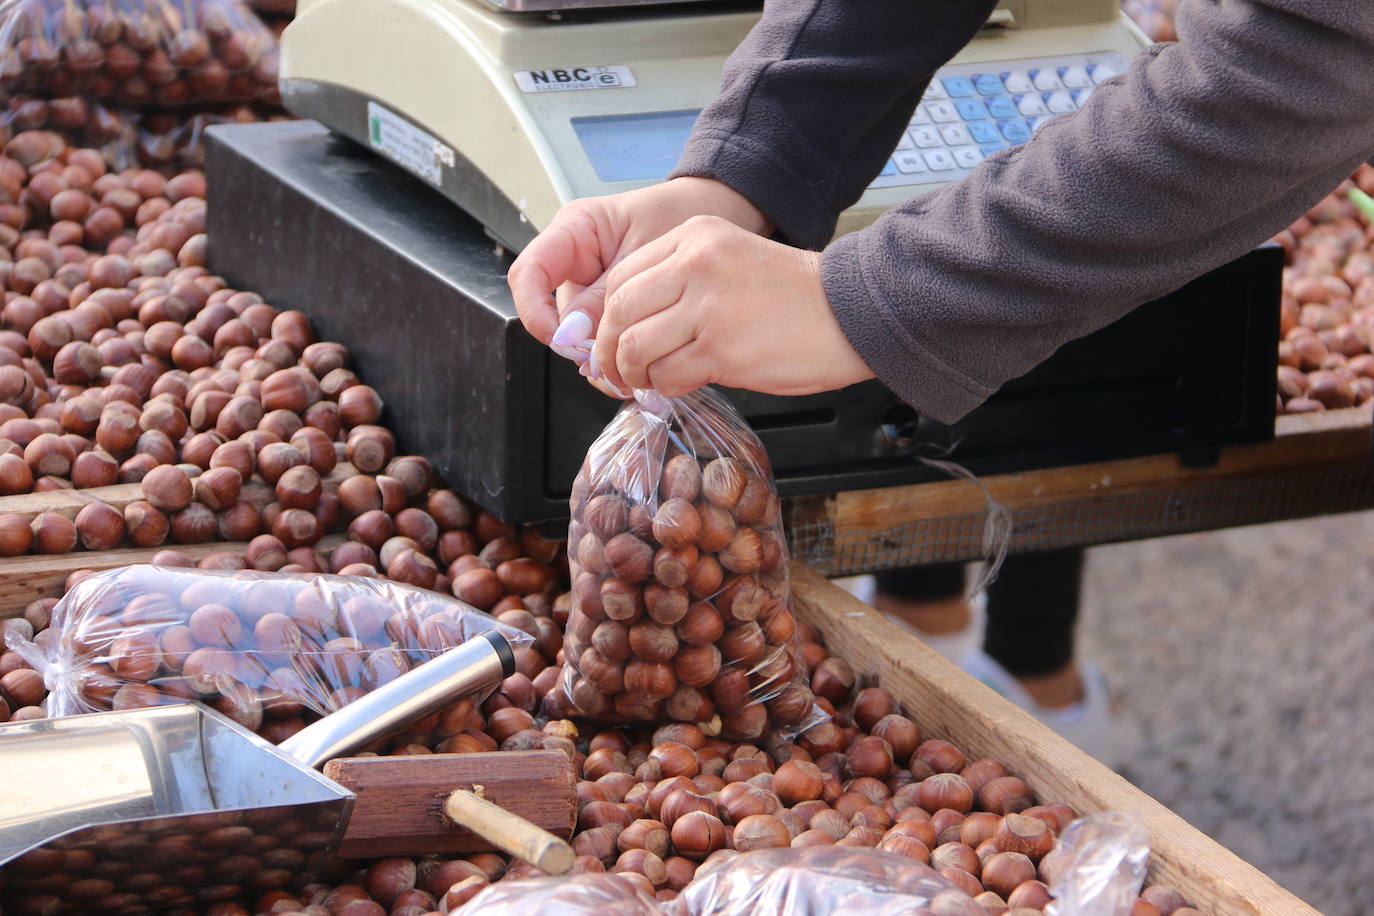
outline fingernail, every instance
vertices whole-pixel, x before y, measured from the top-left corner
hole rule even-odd
[[[582,352],[575,348],[557,343],[550,343],[550,349],[558,355],[571,361],[580,362],[584,357]]]
[[[603,379],[603,375],[595,356],[591,356],[585,367],[590,369],[590,378],[597,380]]]
[[[589,374],[589,363],[582,363],[579,367],[578,371],[580,376],[587,377],[594,377]]]
[[[553,336],[553,343],[559,345],[574,346],[590,337],[592,329],[592,319],[587,313],[577,309],[564,317]]]

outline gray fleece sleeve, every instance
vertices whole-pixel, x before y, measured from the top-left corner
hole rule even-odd
[[[916,198],[860,231],[835,241],[823,255],[823,278],[829,300],[847,336],[877,375],[917,409],[944,422],[954,422],[976,407],[1006,381],[1023,374],[1071,340],[1089,333],[1271,238],[1346,177],[1374,151],[1374,4],[1344,0],[1183,0],[1178,13],[1179,43],[1154,46],[1141,54],[1127,73],[1100,86],[1081,111],[1050,121],[1029,143],[994,155],[961,183]]]
[[[827,247],[822,262],[826,293],[845,333],[877,376],[918,410],[946,423],[959,420],[1001,386],[1050,356],[1058,347],[1238,256],[1284,228],[1374,153],[1374,4],[1363,0],[1181,0],[1177,24],[1179,42],[1150,47],[1125,74],[1100,86],[1080,111],[1054,119],[1025,144],[993,155],[962,182],[925,194]],[[757,203],[776,193],[766,176],[796,156],[781,110],[806,123],[835,107],[810,108],[796,93],[785,99],[770,91],[766,66],[739,73],[712,109],[736,110],[739,119],[723,136],[724,122],[703,123],[711,136],[691,141],[687,163],[732,185]],[[857,61],[809,68],[818,74],[863,69],[870,52],[885,61],[903,41],[919,59],[923,39],[891,22],[872,49],[847,47]],[[811,212],[819,213],[863,189],[815,182]],[[870,5],[836,1],[793,4],[819,15],[822,6],[838,19],[866,16]],[[896,134],[875,132],[864,149],[870,177],[893,146]],[[712,159],[692,150],[729,149]],[[800,239],[815,239],[810,225]]]
[[[969,41],[988,18],[997,0],[767,0],[762,18],[727,61],[719,95],[701,114],[673,176],[698,176],[719,179],[750,199],[792,244],[818,250],[832,238],[838,213],[855,202],[887,161],[932,75]]]

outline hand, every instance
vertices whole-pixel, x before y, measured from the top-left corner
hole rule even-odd
[[[519,316],[528,332],[548,346],[562,316],[575,309],[586,312],[594,327],[601,314],[605,273],[612,264],[692,217],[707,214],[718,216],[756,233],[772,231],[767,219],[745,198],[721,182],[700,178],[680,178],[658,185],[606,197],[579,199],[560,209],[548,226],[525,248],[512,265],[507,276]]]
[[[835,389],[874,377],[840,328],[826,297],[820,275],[820,255],[769,241],[721,218],[696,217],[646,244],[611,268],[605,276],[605,304],[592,353],[592,378],[600,372],[618,388],[652,388],[671,398],[712,383],[781,395],[800,395]]]

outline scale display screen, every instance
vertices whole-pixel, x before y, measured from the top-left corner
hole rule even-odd
[[[578,117],[571,119],[572,125],[599,178],[604,182],[658,180],[666,178],[681,156],[700,109],[622,115],[613,115]]]

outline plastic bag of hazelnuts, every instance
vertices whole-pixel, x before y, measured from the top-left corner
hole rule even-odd
[[[754,740],[769,734],[787,738],[824,719],[807,684],[789,601],[788,553],[769,461],[760,440],[722,395],[704,389],[670,400],[651,392],[636,392],[592,445],[572,489],[568,552],[572,582],[572,607],[565,633],[565,665],[559,691],[550,692],[551,712],[614,722],[671,720],[696,723],[731,740]]]
[[[9,647],[43,675],[50,693],[43,706],[50,716],[144,707],[185,700],[200,700],[274,743],[474,635],[496,629],[515,647],[532,645],[532,637],[448,596],[382,579],[316,574],[205,570],[135,565],[93,574],[76,585],[53,609],[49,629],[30,640],[8,633]],[[426,726],[421,722],[406,732],[410,741]]]
[[[124,0],[3,0],[0,4],[0,90],[60,97],[77,96],[134,107],[262,101],[278,105],[278,43],[274,34],[248,5],[235,0]]]

